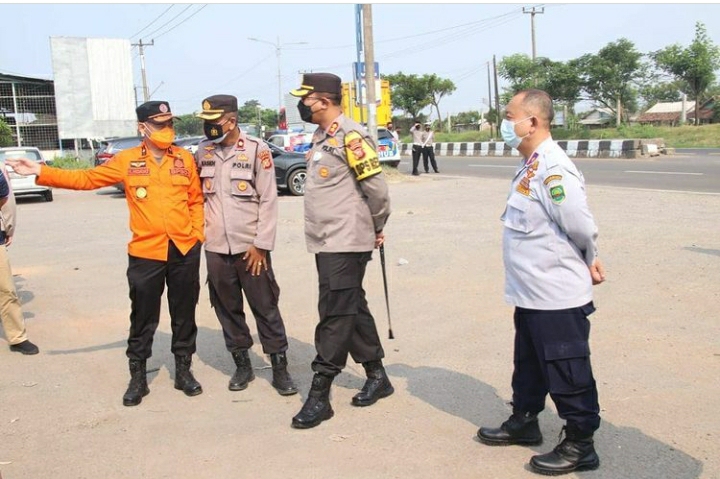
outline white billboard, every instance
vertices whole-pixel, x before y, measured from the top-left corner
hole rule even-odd
[[[58,128],[60,139],[86,138],[97,139],[101,138],[136,135],[137,127],[130,41],[125,39],[87,38],[73,37],[50,37]]]

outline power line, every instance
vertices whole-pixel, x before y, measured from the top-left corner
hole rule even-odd
[[[514,16],[519,14],[518,8],[514,10],[492,17],[440,29],[401,37],[390,38],[373,42],[377,44],[392,42],[414,38],[419,36],[426,37],[433,34],[472,26],[480,26],[484,23],[500,19],[507,16]],[[326,47],[289,48],[287,50],[296,50],[300,51],[305,50],[329,50],[355,47],[355,44],[351,45],[345,45]]]
[[[184,8],[183,10],[168,21],[150,33],[145,35],[146,37],[150,37],[155,33],[159,31],[177,18],[194,5],[192,4],[191,4]]]
[[[177,24],[168,30],[156,36],[155,38],[159,38],[164,35],[168,33],[184,23],[194,16],[206,7],[209,5],[207,4],[204,5],[189,16],[187,17],[181,22]]]
[[[132,35],[128,38],[133,38],[137,37],[137,36],[148,28],[172,8],[176,5],[172,4],[153,20],[144,27],[144,28],[133,35]]]

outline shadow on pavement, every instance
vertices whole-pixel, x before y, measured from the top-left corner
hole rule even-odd
[[[645,479],[672,478],[677,479],[699,479],[703,469],[702,462],[682,452],[643,433],[637,428],[616,426],[604,420],[595,436],[595,443],[601,462],[600,470],[590,472],[578,473],[577,476],[598,479],[617,479],[622,478]],[[422,366],[414,367],[403,364],[392,364],[385,366],[390,377],[401,377],[407,380],[408,393],[444,412],[460,418],[478,427],[483,426],[497,427],[508,417],[512,407],[498,396],[495,389],[471,376],[441,368]],[[548,452],[556,445],[562,423],[552,410],[547,410],[540,415],[540,424],[544,437],[544,445],[528,448],[528,459],[535,454]],[[496,458],[501,461],[504,448],[498,446]],[[491,447],[482,444],[478,442],[478,447]]]

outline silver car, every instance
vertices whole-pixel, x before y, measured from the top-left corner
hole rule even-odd
[[[16,174],[10,166],[5,165],[15,197],[30,195],[40,195],[48,202],[53,201],[53,193],[51,188],[35,184],[36,175],[24,176]],[[32,147],[8,147],[4,148],[0,148],[0,161],[3,165],[6,159],[27,158],[38,162],[44,165],[47,164],[42,155],[39,149]]]

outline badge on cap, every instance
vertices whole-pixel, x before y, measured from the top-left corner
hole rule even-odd
[[[168,111],[168,107],[167,104],[163,103],[161,103],[158,108],[159,108],[160,112],[165,113],[169,112]]]
[[[146,198],[147,194],[147,192],[146,188],[142,187],[138,187],[136,190],[135,194],[138,199],[142,199]]]
[[[209,110],[211,109],[211,105],[209,101],[205,100],[207,101],[204,101],[202,106],[204,110]]]

